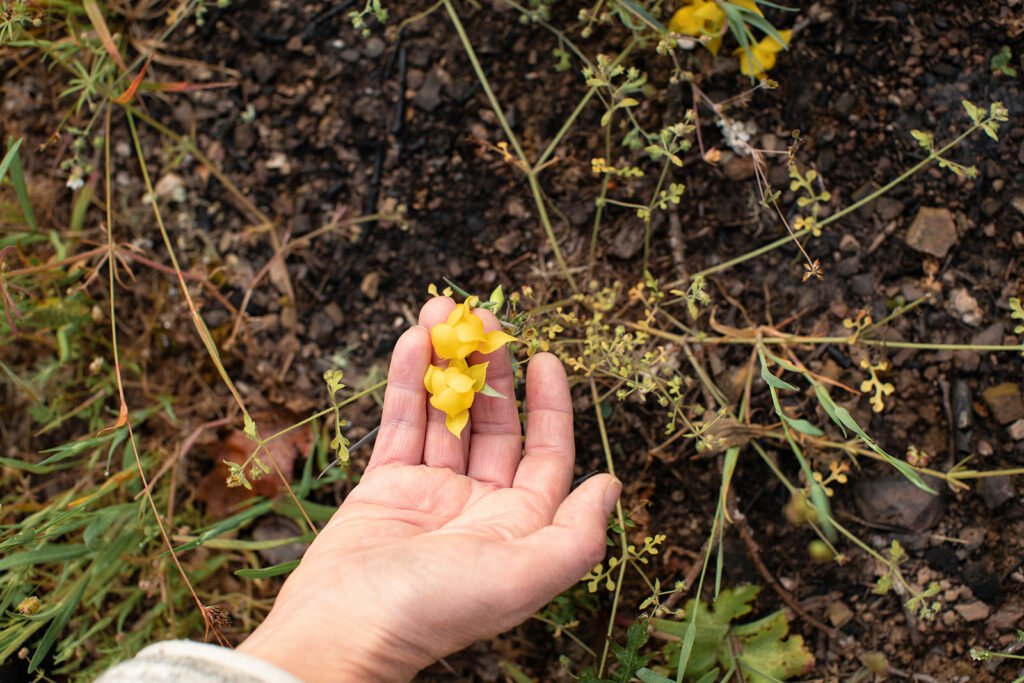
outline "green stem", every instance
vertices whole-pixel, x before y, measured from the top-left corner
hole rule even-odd
[[[818,223],[818,227],[822,228],[873,201],[909,178],[975,132],[984,122],[973,125],[951,142],[936,151],[932,151],[927,157],[884,186],[841,210]],[[731,268],[782,246],[791,241],[805,236],[811,232],[810,228],[806,228],[789,235],[785,236],[735,258],[697,272],[690,277],[707,276]],[[684,283],[682,279],[669,286],[674,288]]]
[[[501,126],[528,174],[532,171],[532,166],[528,160],[510,126],[482,68],[462,23],[450,0],[444,0],[444,6],[454,26],[473,69]]]
[[[357,393],[340,403],[335,404],[331,407],[318,412],[297,423],[294,424],[259,441],[259,445],[262,445],[284,435],[293,430],[324,416],[333,411],[338,410],[371,393],[378,390],[387,384],[387,380],[383,380],[362,391]]]
[[[591,237],[588,259],[588,279],[593,270],[593,267],[596,260],[596,251],[600,227],[603,216],[603,210],[607,199],[608,183],[610,174],[606,171],[602,176],[599,196],[595,202],[596,206],[596,210]],[[605,135],[605,158],[608,159],[611,154],[611,136],[610,125],[605,127],[604,131]]]
[[[648,272],[651,230],[651,214],[658,202],[658,197],[667,175],[669,169],[670,161],[666,159],[648,207],[648,215],[644,225],[645,230],[644,237],[644,244],[642,266],[643,264],[642,273],[646,274]]]
[[[986,345],[903,342],[861,338],[856,335],[841,337],[823,337],[791,335],[766,337],[759,339],[755,337],[710,337],[702,335],[690,336],[680,335],[633,323],[628,323],[629,327],[643,331],[649,334],[681,343],[755,345],[761,343],[769,345],[806,344],[862,345],[889,348],[942,351],[947,350],[989,351],[993,352],[1022,351],[1022,345]]]
[[[527,172],[527,178],[540,220],[557,262],[573,293],[580,291],[564,259],[560,249],[547,213],[546,204],[536,175],[532,170]]]
[[[618,605],[624,578],[624,573],[629,555],[628,550],[628,541],[625,531],[625,522],[620,500],[616,504],[616,515],[620,532],[621,554],[613,601],[607,627],[605,642],[599,664],[597,676],[599,679],[603,674],[606,663]],[[601,413],[599,397],[595,381],[592,376],[589,382],[603,450],[605,455],[608,472],[614,476],[615,472],[614,465],[607,433],[603,417]]]
[[[551,141],[533,166],[538,170],[542,168],[547,160],[554,152],[556,148],[586,106],[598,90],[593,86],[586,93]]]
[[[574,293],[578,291],[575,280],[570,272],[561,252],[550,221],[544,199],[539,186],[536,167],[528,160],[517,138],[514,134],[494,93],[478,59],[463,25],[450,0],[444,0],[444,5],[460,39],[464,50],[492,108],[505,134],[519,159],[521,167],[527,178],[539,217],[556,259],[563,274]]]

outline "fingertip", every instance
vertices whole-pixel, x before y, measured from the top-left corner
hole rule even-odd
[[[528,380],[531,373],[535,375],[542,375],[546,376],[554,373],[562,378],[566,378],[566,375],[563,363],[558,357],[548,352],[541,352],[534,355],[529,361],[527,367],[527,374]]]
[[[407,383],[406,375],[413,376],[419,375],[421,377],[430,361],[430,351],[431,347],[429,332],[423,327],[418,325],[408,329],[400,336],[395,345],[389,369],[389,382]]]
[[[485,331],[492,331],[501,329],[500,322],[493,312],[485,308],[478,308],[473,308],[473,312],[483,321]]]
[[[528,363],[526,375],[527,397],[526,406],[528,412],[534,410],[555,410],[572,414],[572,405],[567,376],[562,362],[553,354],[542,352],[533,356]]]
[[[609,480],[605,486],[602,496],[602,501],[605,517],[609,516],[615,511],[616,505],[621,495],[622,489],[622,482],[612,475],[604,475]]]
[[[428,330],[435,325],[444,322],[455,308],[456,304],[451,297],[443,296],[436,296],[425,302],[421,308],[418,319],[419,325]]]

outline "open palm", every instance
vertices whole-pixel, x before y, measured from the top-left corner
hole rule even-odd
[[[427,404],[423,377],[432,355],[428,328],[445,320],[456,304],[440,296],[424,305],[418,326],[407,331],[397,342],[390,367],[380,432],[365,475],[312,545],[287,581],[266,621],[242,646],[243,651],[269,660],[307,680],[403,680],[439,657],[518,624],[594,566],[603,556],[605,523],[619,491],[619,483],[607,475],[592,478],[567,497],[573,474],[574,449],[571,401],[561,362],[547,354],[539,354],[529,363],[526,385],[527,430],[524,449],[509,354],[503,349],[470,360],[489,363],[486,382],[509,399],[477,395],[463,437],[458,439],[445,428],[444,415]],[[494,315],[478,310],[487,330],[499,328]],[[293,647],[309,653],[296,662]]]

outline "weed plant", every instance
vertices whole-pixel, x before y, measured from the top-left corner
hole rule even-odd
[[[862,392],[880,413],[895,388],[885,380],[885,349],[961,349],[1021,353],[1020,345],[971,346],[884,339],[887,326],[928,299],[904,303],[876,323],[863,313],[849,318],[844,336],[801,336],[767,321],[736,329],[714,320],[712,276],[790,244],[798,245],[807,287],[826,274],[805,248],[838,221],[932,164],[969,178],[974,169],[950,156],[960,142],[979,131],[995,139],[1009,112],[997,102],[981,107],[966,101],[963,130],[947,142],[914,130],[924,158],[868,197],[826,214],[833,201],[822,177],[801,160],[797,138],[784,154],[797,207],[781,207],[782,191],[766,181],[766,151],[753,146],[735,111],[740,97],[717,103],[701,88],[712,44],[730,40],[758,89],[772,89],[766,55],[800,43],[764,18],[764,8],[793,17],[773,3],[697,0],[682,7],[711,13],[709,22],[677,32],[661,1],[601,0],[564,26],[555,25],[550,2],[502,0],[522,18],[551,32],[553,67],[579,72],[584,93],[555,136],[532,155],[514,132],[462,21],[470,8],[443,0],[409,22],[442,12],[455,32],[506,139],[494,149],[523,178],[559,273],[491,296],[487,304],[515,330],[521,357],[548,350],[562,358],[594,416],[607,470],[616,473],[615,449],[605,423],[617,402],[648,406],[665,435],[656,452],[688,440],[722,472],[710,525],[690,576],[664,589],[650,562],[667,538],[657,533],[632,543],[630,513],[621,504],[610,523],[610,557],[536,617],[558,637],[572,638],[581,621],[593,620],[599,599],[610,602],[604,648],[568,666],[583,681],[649,681],[783,680],[810,671],[814,658],[780,612],[742,623],[759,588],[723,586],[723,537],[734,530],[746,541],[755,533],[736,506],[733,478],[750,457],[761,459],[791,495],[784,516],[818,535],[809,552],[827,562],[842,563],[859,551],[885,567],[876,591],[896,591],[909,609],[925,620],[943,609],[934,586],[917,589],[900,571],[907,555],[897,543],[880,553],[833,517],[829,498],[864,459],[881,461],[921,488],[965,488],[970,480],[994,474],[959,464],[944,471],[888,453],[855,419],[851,409]],[[66,114],[54,137],[68,142],[60,165],[75,199],[65,223],[36,216],[21,164],[27,151],[20,140],[8,140],[0,171],[0,296],[0,369],[5,377],[0,534],[0,659],[10,672],[88,679],[156,639],[199,636],[225,643],[240,639],[269,607],[273,577],[290,572],[295,562],[261,568],[254,551],[310,539],[334,508],[314,502],[316,491],[348,481],[349,444],[342,408],[384,384],[347,388],[339,369],[324,375],[328,407],[272,434],[250,410],[222,353],[235,337],[212,333],[201,316],[200,292],[216,297],[215,279],[183,272],[150,176],[139,127],[145,124],[217,177],[274,251],[248,291],[296,245],[378,215],[337,222],[284,245],[273,222],[200,151],[192,137],[147,114],[143,93],[174,93],[207,86],[146,81],[152,53],[183,23],[202,20],[204,3],[187,2],[165,14],[165,25],[141,51],[125,37],[137,28],[119,6],[86,0],[80,5],[9,2],[0,21],[0,49],[21,51],[59,74]],[[222,424],[235,424],[255,444],[246,459],[229,464],[229,483],[249,488],[262,479],[280,481],[284,495],[252,498],[226,519],[211,522],[185,493],[180,460],[191,441],[170,449],[159,436],[184,433],[183,408],[172,395],[146,389],[146,361],[124,331],[144,328],[124,307],[134,271],[173,276],[209,376],[223,388]],[[651,228],[656,213],[670,214],[690,197],[673,174],[694,154],[699,163],[717,164],[722,152],[701,138],[702,115],[716,121],[733,152],[751,158],[761,205],[774,211],[782,237],[673,282],[653,271]],[[598,109],[601,148],[588,160],[598,187],[586,263],[566,260],[551,217],[559,213],[544,190],[559,150],[588,110]],[[168,263],[147,259],[122,238],[113,207],[111,143],[129,142]],[[610,207],[634,213],[645,244],[631,281],[604,281],[597,259]],[[847,348],[865,370],[859,392],[810,371],[807,358],[822,343]],[[294,484],[279,468],[267,445],[311,424],[317,436]],[[700,350],[724,345],[747,350],[736,399],[711,377]],[[654,127],[640,112],[657,87],[687,90],[693,104],[675,120]],[[294,518],[303,530],[296,537],[269,542],[243,539],[239,533],[271,513]],[[350,15],[358,31],[371,32],[388,12],[375,0]],[[631,62],[638,54],[667,63],[668,81],[656,83]],[[599,29],[624,41],[615,55],[581,46]],[[638,605],[625,600],[627,575],[648,594]],[[755,411],[754,384],[768,388],[769,413]],[[103,205],[102,230],[86,228],[89,206]],[[620,194],[615,188],[644,179],[649,195]],[[791,598],[765,568],[763,577],[784,602]],[[623,634],[614,628],[621,611],[634,623]],[[831,631],[797,608],[805,624]],[[865,670],[886,669],[866,653]],[[507,662],[510,676],[526,675]]]

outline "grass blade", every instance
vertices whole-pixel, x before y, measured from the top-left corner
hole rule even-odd
[[[38,232],[38,225],[35,218],[28,195],[22,167],[14,138],[9,136],[8,143],[8,149],[13,150],[14,154],[9,167],[11,182],[14,188],[26,222],[34,232]],[[0,171],[0,180],[4,174]],[[17,140],[17,145],[20,145],[21,140]]]
[[[45,656],[52,648],[56,640],[70,619],[81,599],[92,573],[90,569],[79,580],[75,593],[64,602],[61,610],[48,627],[29,663],[28,672],[34,671]]]
[[[20,139],[14,143],[13,146],[9,146],[8,150],[4,157],[0,163],[0,181],[2,181],[6,174],[8,169],[17,157],[18,149],[23,141]]]
[[[298,566],[300,559],[287,562],[269,567],[258,569],[243,569],[235,571],[234,574],[239,577],[253,579],[270,577],[288,573]]]

